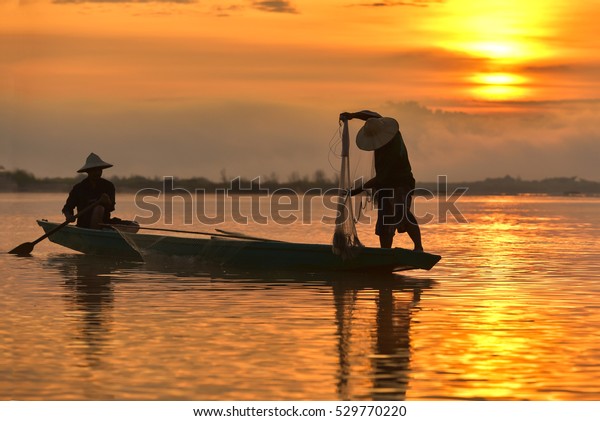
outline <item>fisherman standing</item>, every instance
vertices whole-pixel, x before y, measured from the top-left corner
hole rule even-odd
[[[376,176],[368,181],[361,187],[351,190],[350,195],[358,194],[365,189],[373,189],[378,211],[378,216],[375,234],[379,236],[381,248],[391,248],[396,231],[400,233],[405,232],[409,235],[414,244],[414,251],[423,251],[420,229],[416,219],[411,211],[412,195],[415,188],[415,182],[406,147],[399,129],[399,124],[395,119],[382,116],[375,112],[365,110],[353,113],[343,112],[340,116],[340,120],[344,121],[356,118],[366,121],[364,125],[357,134],[356,143],[361,150],[374,151],[375,170]]]

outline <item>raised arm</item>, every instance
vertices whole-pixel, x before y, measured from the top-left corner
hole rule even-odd
[[[371,118],[378,118],[382,117],[381,115],[376,112],[375,112],[368,110],[364,110],[352,113],[348,112],[344,112],[340,114],[339,118],[341,121],[350,120],[355,118],[360,119],[365,121]]]

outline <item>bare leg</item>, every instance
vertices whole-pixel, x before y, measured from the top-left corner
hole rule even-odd
[[[415,217],[410,211],[407,216],[409,221],[406,225],[406,229],[407,233],[413,242],[415,251],[423,251],[420,229]]]
[[[99,205],[93,208],[90,223],[90,228],[95,229],[101,229],[101,225],[103,222],[103,218],[105,210],[104,206]]]
[[[380,244],[381,248],[391,248],[393,243],[394,233],[386,233],[388,232],[384,233],[379,236]]]

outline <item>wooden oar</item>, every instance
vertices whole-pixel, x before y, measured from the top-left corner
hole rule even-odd
[[[10,254],[15,254],[21,256],[26,256],[30,254],[36,244],[40,242],[50,236],[64,227],[71,222],[67,220],[58,226],[48,232],[34,241],[32,242],[27,242],[20,245],[9,251]],[[91,204],[75,215],[75,219],[92,210],[96,206],[101,202],[99,200]]]
[[[139,227],[140,230],[160,231],[169,232],[191,234],[201,235],[205,235],[215,237],[234,238],[241,239],[257,241],[278,242],[285,242],[285,241],[269,239],[260,237],[249,236],[244,234],[240,234],[234,233],[229,232],[220,234],[216,233],[197,231],[180,230],[176,229],[159,228],[143,227]],[[118,229],[121,225],[123,228],[130,227],[129,225],[107,224],[102,224],[105,226],[110,226],[115,227]]]

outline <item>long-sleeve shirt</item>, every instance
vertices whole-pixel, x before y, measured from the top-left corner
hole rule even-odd
[[[77,212],[81,211],[89,205],[98,200],[105,192],[112,202],[111,206],[105,206],[105,210],[103,218],[103,223],[109,223],[110,219],[110,213],[114,210],[115,198],[115,188],[112,182],[105,179],[101,178],[92,182],[88,177],[73,187],[62,210],[63,214],[72,214],[74,209],[77,208]],[[82,227],[90,227],[92,212],[88,212],[77,218],[77,226]]]

